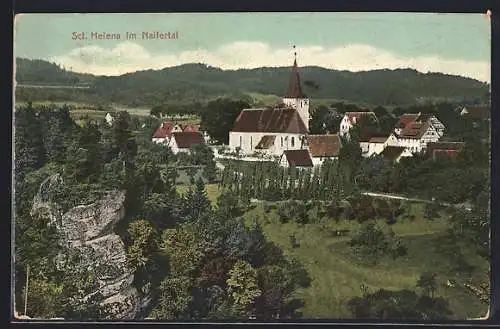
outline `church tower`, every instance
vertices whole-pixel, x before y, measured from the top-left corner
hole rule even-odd
[[[291,75],[287,91],[283,99],[283,103],[287,106],[294,108],[297,110],[307,129],[309,132],[309,122],[310,118],[309,111],[309,100],[303,93],[301,88],[300,79],[296,57],[296,52],[292,70],[292,75]]]

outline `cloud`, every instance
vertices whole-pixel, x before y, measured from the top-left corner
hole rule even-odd
[[[84,72],[102,75],[118,75],[139,70],[156,69],[190,63],[203,63],[224,69],[253,68],[265,66],[289,66],[291,59],[290,50],[286,48],[276,49],[272,48],[266,43],[241,41],[223,45],[212,52],[202,49],[187,50],[177,54],[164,53],[160,55],[152,54],[139,44],[131,42],[124,42],[111,49],[93,45],[74,49],[67,54],[50,58],[50,60],[78,72]],[[490,62],[468,61],[456,59],[447,59],[436,56],[427,56],[405,57],[386,50],[363,44],[349,44],[341,47],[327,48],[315,45],[304,46],[300,48],[298,58],[300,66],[319,66],[333,69],[353,71],[363,71],[377,69],[411,68],[424,73],[429,72],[439,72],[473,78],[485,82],[490,82]]]

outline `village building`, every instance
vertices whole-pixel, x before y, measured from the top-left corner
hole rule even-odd
[[[413,155],[407,148],[400,146],[388,146],[384,148],[384,150],[378,155],[380,156],[385,160],[386,160],[392,163],[397,163],[403,158],[408,157],[412,157]]]
[[[395,126],[394,133],[398,140],[398,145],[408,148],[413,153],[419,153],[425,151],[427,144],[431,142],[437,142],[444,134],[445,127],[433,114],[426,114],[418,113],[416,114],[402,114]]]
[[[280,159],[280,166],[287,167],[292,167],[303,169],[313,168],[313,161],[309,150],[305,149],[300,149],[298,150],[285,150],[282,155]]]
[[[459,152],[463,150],[465,146],[465,142],[432,142],[428,143],[426,151],[426,156],[430,158],[435,159],[439,157],[449,157],[454,158]]]
[[[194,145],[204,144],[205,142],[203,136],[200,132],[172,132],[168,145],[172,152],[176,154],[180,152],[189,153],[191,149]]]
[[[308,133],[309,127],[309,100],[302,91],[300,81],[296,58],[293,64],[291,76],[287,91],[282,100],[282,104],[276,106],[259,108],[243,109],[238,116],[235,121],[232,129],[229,133],[229,148],[234,151],[238,150],[241,155],[251,155],[257,153],[261,153],[265,155],[279,157],[287,150],[299,150],[305,147],[305,138]]]
[[[105,117],[105,119],[108,125],[111,126],[112,126],[113,120],[114,122],[114,117],[108,112]]]
[[[490,107],[486,106],[464,106],[459,108],[460,112],[459,114],[463,117],[468,119],[475,120],[486,120],[490,119],[491,115]]]
[[[369,122],[377,121],[377,118],[374,112],[346,112],[343,117],[340,124],[339,132],[340,136],[344,137],[345,136],[349,137],[349,130],[353,128],[357,124],[363,120],[367,120]]]
[[[371,137],[364,141],[360,141],[360,147],[362,151],[362,157],[368,157],[375,156],[379,154],[388,146],[400,146],[397,138],[393,133],[388,136],[380,136],[382,137],[377,136]]]
[[[314,166],[320,166],[324,161],[329,160],[334,160],[338,159],[341,147],[341,140],[339,134],[329,134],[325,135],[307,135],[307,144],[312,160]]]
[[[155,143],[166,144],[167,146],[169,142],[173,131],[174,125],[174,123],[170,121],[165,121],[167,122],[164,122],[157,128],[152,137],[152,141]]]

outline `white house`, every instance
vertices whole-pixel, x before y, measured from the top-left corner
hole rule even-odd
[[[429,121],[424,122],[412,122],[407,125],[402,129],[397,137],[398,141],[398,145],[404,147],[408,148],[411,152],[415,153],[419,153],[425,150],[428,143],[431,142],[437,142],[440,138],[442,136],[434,127]]]
[[[293,66],[292,73],[287,91],[282,104],[272,107],[248,109],[243,109],[235,121],[232,129],[229,134],[229,146],[231,150],[235,150],[239,149],[241,154],[250,155],[259,152],[271,156],[281,156],[285,150],[297,150],[303,148],[305,143],[305,137],[308,133],[309,117],[309,99],[302,93],[297,63],[295,59]]]
[[[309,150],[312,160],[314,166],[319,166],[328,159],[333,160],[338,159],[341,147],[341,140],[338,134],[329,134],[325,135],[307,135],[307,146]]]
[[[199,132],[173,132],[168,144],[169,147],[175,155],[180,152],[184,152],[186,153],[190,152],[191,147],[198,144],[204,144],[204,140],[203,135]]]
[[[349,131],[351,128],[362,120],[366,119],[367,120],[377,121],[377,118],[374,112],[346,112],[343,117],[340,124],[339,133],[341,137],[348,135]]]
[[[310,168],[314,167],[311,155],[307,149],[301,149],[299,150],[285,150],[282,155],[280,159],[280,166],[289,167],[293,166],[297,168]]]
[[[168,144],[169,143],[172,132],[174,126],[173,122],[169,121],[168,121],[161,123],[160,127],[157,128],[152,137],[152,141],[155,143]]]
[[[114,121],[114,117],[108,112],[105,117],[105,119],[108,125],[111,126],[113,121]]]

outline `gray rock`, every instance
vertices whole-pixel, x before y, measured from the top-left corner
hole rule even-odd
[[[63,181],[59,175],[52,175],[41,184],[39,191],[35,197],[32,209],[32,214],[39,214],[50,217],[50,223],[54,224],[60,236],[60,244],[69,248],[79,251],[83,256],[78,266],[89,268],[94,273],[98,283],[97,290],[88,295],[85,299],[99,292],[102,296],[101,305],[113,304],[112,319],[134,319],[140,308],[144,308],[144,302],[133,285],[134,277],[134,271],[127,266],[126,259],[126,250],[123,242],[118,235],[113,232],[115,226],[124,216],[125,191],[111,191],[96,203],[77,206],[62,214],[57,204],[57,200],[53,200],[51,191]],[[58,260],[59,267],[64,264],[64,255],[59,255]]]

